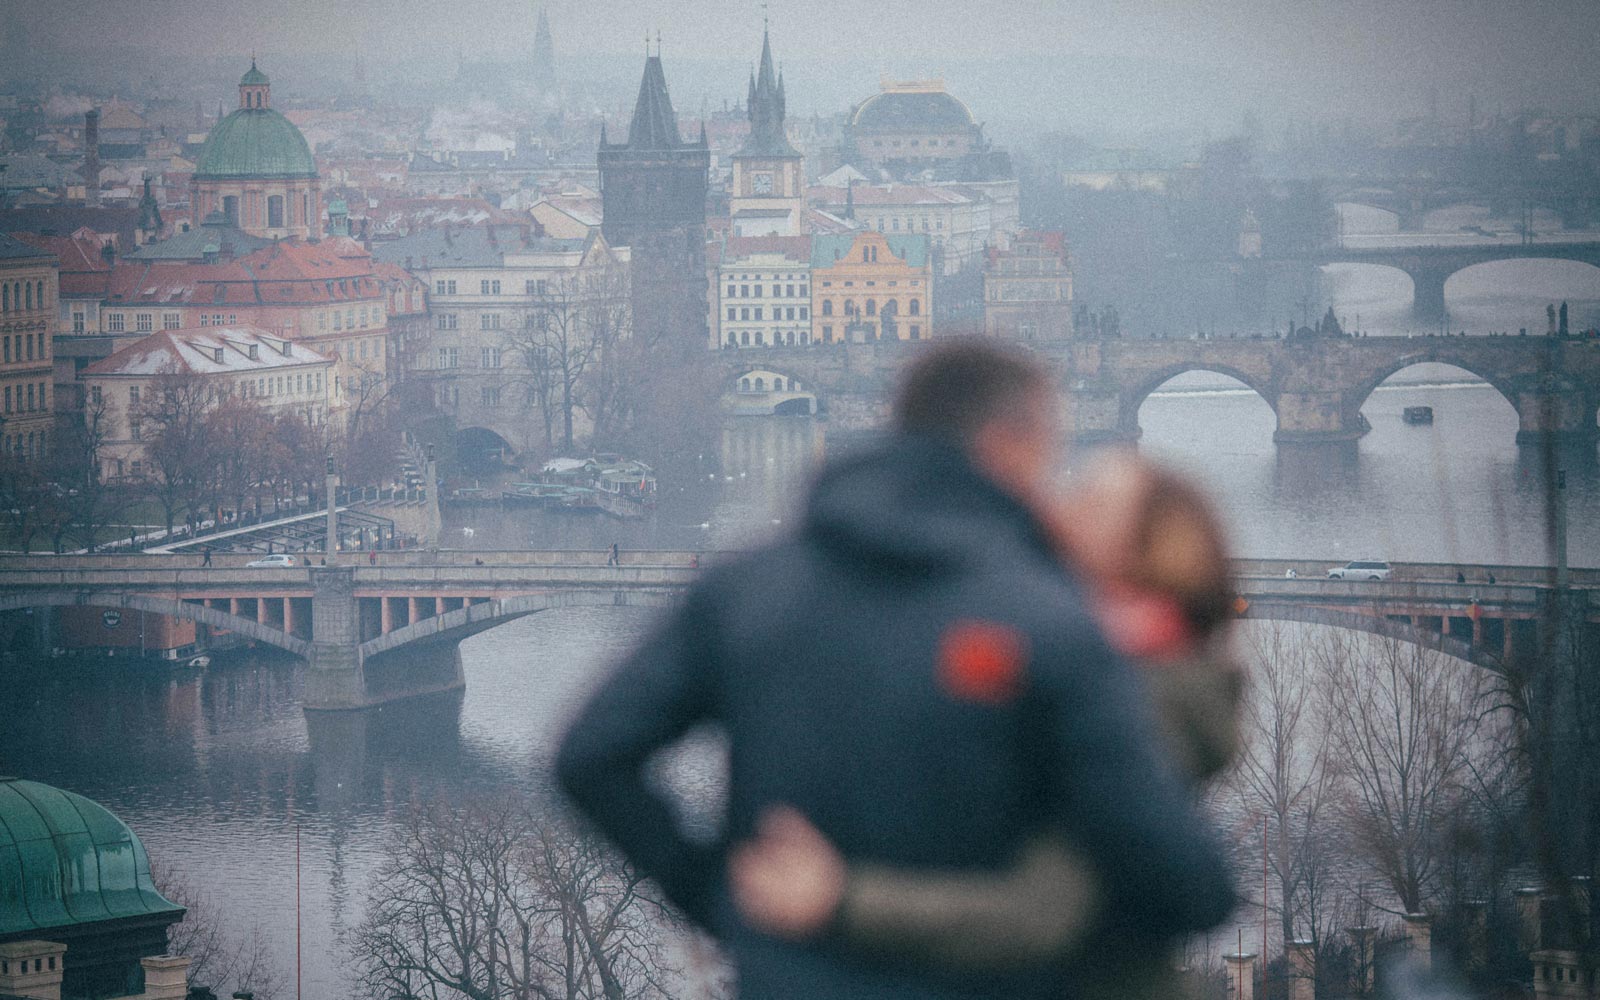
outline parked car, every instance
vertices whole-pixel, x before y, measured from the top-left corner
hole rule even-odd
[[[1350,562],[1343,566],[1333,567],[1328,571],[1328,579],[1351,580],[1368,580],[1373,581],[1389,579],[1392,571],[1391,565],[1386,561],[1359,560]]]
[[[291,568],[297,565],[296,556],[280,553],[265,556],[259,559],[251,561],[246,564],[246,568]]]

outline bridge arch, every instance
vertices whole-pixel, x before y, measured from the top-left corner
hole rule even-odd
[[[45,607],[81,606],[139,610],[192,621],[232,632],[302,657],[309,657],[312,644],[308,641],[255,621],[201,605],[171,598],[92,590],[76,591],[62,589],[0,595],[0,611]]]
[[[418,621],[361,643],[358,654],[362,661],[419,642],[453,643],[521,617],[553,609],[571,607],[667,607],[676,601],[677,595],[674,591],[597,589],[565,590],[500,598],[466,606]]]
[[[478,467],[495,462],[496,458],[503,463],[509,463],[517,451],[509,436],[497,429],[480,423],[459,428],[455,434],[455,451],[459,462],[465,467]]]
[[[1288,603],[1252,602],[1240,617],[1246,619],[1280,621],[1327,626],[1398,640],[1434,650],[1486,670],[1502,674],[1506,668],[1500,659],[1487,651],[1450,636],[1387,618],[1379,614],[1367,614]]]
[[[1194,360],[1174,363],[1154,370],[1143,376],[1121,395],[1119,424],[1127,436],[1136,436],[1140,433],[1138,414],[1147,398],[1174,378],[1195,372],[1216,374],[1236,380],[1262,400],[1276,416],[1278,400],[1260,384],[1256,376],[1228,364]]]
[[[1544,334],[1544,301],[1558,303],[1569,299],[1582,300],[1595,298],[1592,289],[1600,287],[1600,253],[1575,253],[1556,243],[1517,248],[1524,253],[1495,259],[1476,261],[1450,272],[1444,280],[1447,300],[1450,283],[1473,271],[1502,269],[1524,263],[1542,264],[1542,275],[1519,276],[1512,280],[1517,282],[1520,291],[1525,284],[1543,285],[1539,277],[1559,277],[1558,287],[1527,288],[1524,293],[1538,300],[1536,322],[1529,325],[1529,335]],[[1577,332],[1581,325],[1578,317],[1572,317],[1571,331]]]
[[[1444,364],[1461,370],[1491,385],[1514,410],[1518,408],[1518,395],[1514,386],[1502,376],[1495,374],[1470,356],[1470,351],[1464,349],[1461,341],[1473,338],[1418,338],[1425,346],[1388,360],[1359,381],[1348,394],[1350,416],[1353,420],[1365,405],[1372,393],[1387,380],[1407,368],[1426,363]]]

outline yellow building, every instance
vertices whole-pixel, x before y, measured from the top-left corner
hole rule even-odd
[[[869,231],[812,236],[812,310],[813,340],[818,343],[867,342],[882,339],[917,340],[932,337],[932,271],[928,237],[921,235],[892,235]]]
[[[55,331],[59,276],[58,260],[51,254],[0,233],[0,401],[0,452],[36,459],[46,452],[53,423],[51,394],[53,349],[52,340]]]

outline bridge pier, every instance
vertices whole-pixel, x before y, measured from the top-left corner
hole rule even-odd
[[[354,592],[354,569],[350,567],[314,567],[309,570],[313,587],[312,608],[312,640],[306,682],[304,707],[308,710],[342,710],[365,708],[368,704],[359,649],[360,639],[358,608]]]
[[[1517,392],[1512,402],[1518,414],[1519,424],[1516,440],[1520,444],[1544,442],[1547,438],[1583,444],[1592,442],[1600,431],[1596,422],[1595,405],[1580,388],[1574,385],[1563,385],[1555,388],[1541,387]]]
[[[1360,411],[1360,401],[1352,398],[1352,393],[1341,391],[1300,391],[1288,390],[1280,393],[1274,407],[1277,417],[1277,427],[1274,433],[1274,442],[1297,444],[1354,441],[1366,434],[1371,427]]]
[[[1428,323],[1430,331],[1433,325],[1449,319],[1445,296],[1445,285],[1452,271],[1443,269],[1406,269],[1413,282],[1413,293],[1412,314],[1414,319]]]
[[[1138,401],[1130,399],[1116,387],[1079,383],[1068,387],[1064,396],[1069,431],[1075,441],[1086,444],[1136,441],[1142,433],[1137,421]]]

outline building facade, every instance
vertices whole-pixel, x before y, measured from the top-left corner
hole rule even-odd
[[[609,143],[603,126],[598,154],[604,238],[611,247],[630,247],[633,328],[637,335],[683,345],[696,345],[706,342],[707,292],[706,213],[710,152],[704,132],[693,143],[682,140],[659,55],[648,56],[627,140],[618,144]]]
[[[58,261],[54,255],[0,233],[0,400],[0,452],[31,459],[45,455],[54,423],[53,408],[53,338],[56,330],[59,287]]]
[[[583,310],[586,295],[627,294],[625,281],[614,281],[628,269],[626,255],[612,250],[599,231],[584,239],[558,239],[532,236],[528,226],[487,226],[447,231],[430,230],[374,247],[382,263],[404,268],[427,287],[429,319],[426,335],[404,341],[404,380],[428,385],[434,407],[452,419],[458,431],[477,427],[497,435],[510,450],[518,454],[545,448],[541,392],[552,387],[530,369],[522,348],[539,340],[526,332],[561,307]]]
[[[204,220],[211,212],[220,212],[250,234],[270,238],[318,238],[321,234],[322,207],[319,175],[310,149],[299,129],[271,107],[270,81],[253,63],[239,83],[239,107],[213,127],[198,157],[191,183],[191,212],[194,220]]]
[[[987,255],[983,275],[983,328],[986,336],[1022,340],[1045,340],[1071,337],[1074,333],[1072,268],[1064,234],[1058,231],[1025,231],[1018,234],[1007,249],[994,249]]]
[[[751,130],[733,159],[730,205],[731,230],[737,236],[796,236],[802,233],[805,204],[805,185],[802,156],[790,143],[785,133],[786,101],[782,78],[775,73],[769,40],[765,30],[758,72],[750,81],[746,107]]]
[[[812,341],[811,297],[811,238],[802,236],[781,237],[729,237],[720,246],[721,259],[717,272],[712,348],[732,348],[805,345]]]
[[[80,377],[88,404],[103,407],[106,438],[102,451],[102,473],[107,481],[142,478],[149,473],[144,409],[169,376],[192,377],[203,381],[207,398],[216,403],[236,398],[275,412],[292,412],[314,427],[325,426],[332,410],[334,361],[306,345],[249,325],[228,326],[163,330],[144,337],[84,369]]]
[[[254,326],[283,339],[302,341],[334,361],[331,401],[336,421],[379,391],[388,378],[389,337],[388,316],[389,293],[375,273],[373,260],[363,247],[346,237],[312,243],[274,242],[237,259],[200,262],[128,261],[112,268],[100,309],[101,335],[113,338],[115,348],[158,331]]]
[[[934,337],[932,307],[933,272],[927,237],[920,235],[895,235],[866,231],[848,234],[812,237],[812,307],[813,341],[820,344],[869,342],[884,339],[919,340]]]

